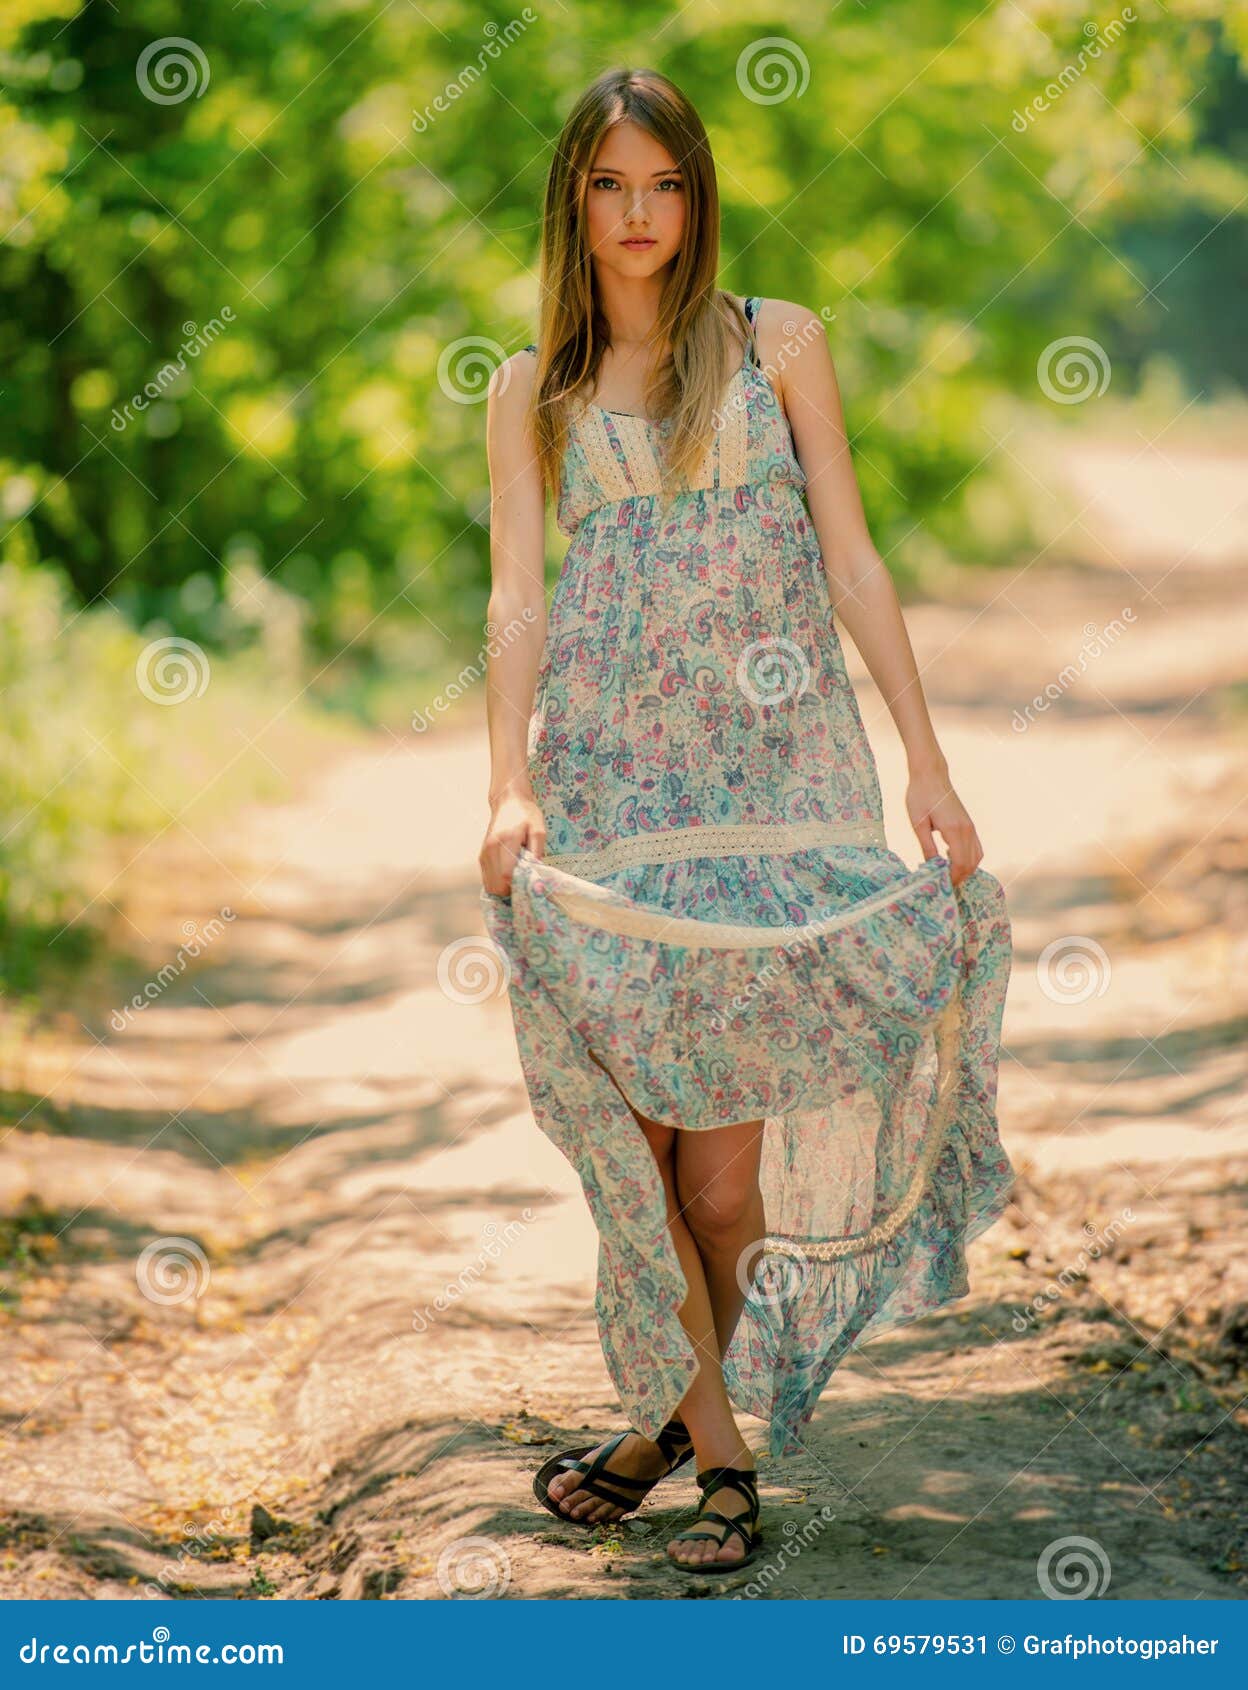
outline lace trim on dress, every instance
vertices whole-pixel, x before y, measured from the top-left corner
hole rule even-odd
[[[744,388],[742,384],[728,401],[723,414],[719,442],[719,471],[718,484],[723,490],[733,489],[748,482],[748,417]]]
[[[646,418],[626,413],[606,413],[595,404],[583,404],[573,415],[591,472],[606,499],[620,499],[644,495],[662,495],[661,473]],[[749,422],[747,396],[740,379],[747,367],[744,363],[729,381],[729,396],[716,419],[717,427],[689,479],[686,490],[733,489],[749,481]],[[623,451],[624,463],[613,447],[607,425],[607,416]]]
[[[659,465],[652,447],[645,418],[621,414],[613,418],[615,430],[622,443],[636,492],[640,494],[658,494],[661,490],[661,478]]]
[[[625,837],[587,853],[552,854],[541,860],[566,873],[589,879],[625,868],[649,866],[687,859],[754,853],[778,854],[825,845],[856,844],[887,846],[882,821],[873,819],[855,823],[828,823],[820,820],[783,824],[702,824]]]
[[[609,932],[671,944],[706,949],[774,948],[778,946],[808,944],[859,922],[879,909],[902,903],[942,869],[939,861],[925,873],[918,869],[905,885],[891,884],[851,907],[816,921],[771,928],[756,924],[725,923],[650,911],[626,902],[616,902],[609,890],[586,885],[585,892],[548,883],[545,890],[573,920]],[[891,1012],[898,1019],[905,1019],[895,1010]]]
[[[835,1261],[872,1250],[894,1238],[914,1213],[929,1188],[929,1177],[943,1149],[957,1093],[957,1055],[962,1019],[960,993],[956,990],[939,1017],[935,1029],[937,1064],[935,1105],[923,1136],[922,1147],[908,1187],[898,1203],[881,1222],[866,1231],[846,1239],[805,1241],[789,1235],[766,1235],[764,1251],[794,1257],[801,1261]]]
[[[607,498],[623,499],[632,495],[635,489],[629,485],[629,480],[610,442],[603,412],[594,405],[582,406],[575,416],[590,469]]]

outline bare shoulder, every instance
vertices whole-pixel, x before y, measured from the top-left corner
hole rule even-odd
[[[522,350],[511,355],[495,368],[488,384],[486,429],[487,447],[491,462],[504,467],[508,483],[533,454],[534,447],[528,422],[531,401],[535,384],[537,360],[532,353]]]
[[[756,315],[756,332],[760,353],[767,363],[783,367],[783,362],[799,357],[808,346],[815,345],[827,352],[826,328],[828,320],[824,312],[790,300],[767,297],[762,300]]]
[[[490,379],[488,390],[490,406],[502,416],[524,413],[532,394],[536,379],[537,359],[533,353],[525,349],[512,354],[498,365]]]

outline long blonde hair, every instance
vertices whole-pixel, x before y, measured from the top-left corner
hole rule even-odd
[[[654,70],[614,68],[600,74],[575,103],[558,138],[546,186],[541,244],[538,362],[530,419],[544,485],[557,497],[561,462],[567,439],[570,401],[580,392],[593,390],[611,332],[595,294],[587,234],[586,199],[592,164],[606,131],[629,119],[658,139],[681,168],[687,200],[684,237],[661,297],[655,335],[670,342],[670,360],[647,396],[647,412],[664,426],[666,441],[662,457],[665,485],[685,481],[710,444],[724,390],[742,356],[743,344],[753,345],[753,328],[733,298],[716,286],[719,245],[719,197],[713,161],[704,125],[690,102],[670,80]]]

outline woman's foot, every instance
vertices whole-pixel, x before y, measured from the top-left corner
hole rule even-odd
[[[681,1567],[698,1566],[712,1562],[718,1565],[729,1566],[743,1561],[752,1552],[738,1531],[718,1520],[706,1518],[707,1513],[722,1515],[727,1519],[739,1519],[747,1537],[753,1537],[756,1524],[756,1494],[744,1493],[726,1476],[722,1482],[713,1482],[703,1489],[699,1504],[699,1516],[688,1529],[692,1536],[678,1534],[666,1545],[669,1558]],[[744,1448],[728,1465],[754,1473],[755,1469],[752,1453]]]
[[[597,1475],[609,1485],[612,1474],[656,1482],[671,1470],[672,1461],[655,1442],[630,1429]],[[579,1487],[584,1474],[571,1469],[553,1476],[547,1486],[547,1494],[567,1516],[589,1524],[612,1522],[632,1511],[638,1505],[620,1506],[597,1497]],[[580,1459],[592,1463],[610,1439],[605,1439]]]

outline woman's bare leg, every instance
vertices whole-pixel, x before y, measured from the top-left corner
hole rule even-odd
[[[723,1379],[722,1358],[738,1322],[763,1244],[766,1223],[758,1176],[764,1122],[760,1120],[721,1128],[680,1131],[674,1158],[675,1190],[680,1225],[691,1241],[698,1260],[703,1301],[691,1311],[692,1295],[681,1308],[681,1317],[702,1361],[700,1372],[681,1403],[680,1412],[693,1437],[698,1470],[718,1464],[753,1469],[754,1459],[736,1424]],[[710,1523],[726,1541],[721,1549],[712,1538],[670,1543],[668,1555],[681,1564],[743,1558],[745,1551],[740,1538]],[[730,1517],[746,1511],[745,1499],[727,1486],[710,1501],[713,1509]]]
[[[676,1181],[682,1217],[697,1243],[712,1309],[720,1353],[725,1353],[740,1316],[757,1263],[763,1252],[766,1216],[758,1180],[764,1121],[759,1120],[716,1129],[682,1131],[676,1147]]]
[[[648,1141],[663,1181],[667,1205],[667,1224],[687,1282],[687,1296],[678,1313],[701,1366],[679,1409],[693,1437],[698,1468],[710,1465],[753,1466],[753,1458],[736,1425],[724,1386],[721,1357],[741,1312],[763,1236],[762,1202],[757,1180],[763,1121],[695,1132],[655,1123],[628,1105]],[[618,1518],[626,1510],[578,1490],[575,1472],[551,1480],[549,1493],[570,1516],[593,1524]],[[667,1465],[656,1444],[636,1433],[624,1440],[612,1456],[609,1470],[640,1477],[658,1477]],[[717,1556],[713,1540],[674,1544],[671,1554],[683,1563]],[[732,1516],[745,1506],[737,1493],[725,1490],[714,1502],[718,1510]],[[734,1535],[720,1559],[740,1559],[741,1543]],[[757,1246],[745,1256],[738,1279],[738,1257]]]
[[[663,1181],[667,1202],[667,1221],[689,1285],[689,1295],[679,1313],[700,1355],[708,1333],[712,1354],[716,1354],[713,1322],[698,1250],[679,1212],[675,1186],[674,1149],[677,1129],[650,1120],[629,1105],[649,1143]],[[609,1522],[628,1511],[578,1488],[578,1474],[571,1472],[556,1476],[547,1487],[550,1495],[568,1515],[590,1523]],[[643,1478],[657,1478],[667,1470],[667,1460],[653,1441],[635,1432],[621,1443],[610,1459],[608,1471]],[[690,1330],[688,1317],[691,1313],[695,1329]]]

